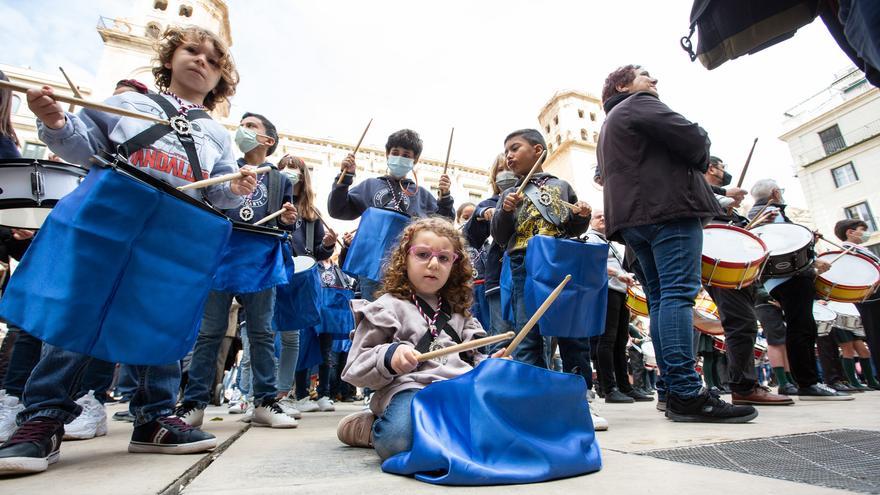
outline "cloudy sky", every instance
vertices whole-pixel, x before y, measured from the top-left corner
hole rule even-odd
[[[380,147],[389,133],[406,126],[418,130],[425,141],[425,156],[444,158],[450,126],[456,127],[452,160],[487,168],[510,130],[537,126],[537,112],[558,89],[576,89],[600,95],[603,78],[620,64],[635,63],[647,67],[659,80],[660,97],[674,109],[707,128],[713,142],[713,154],[723,157],[736,177],[755,137],[760,138],[745,185],[764,177],[775,177],[785,185],[789,203],[803,205],[787,146],[779,140],[784,111],[824,89],[849,63],[819,20],[799,31],[795,38],[757,54],[734,60],[711,72],[689,59],[678,43],[687,32],[691,0],[635,0],[627,2],[574,0],[386,1],[229,0],[234,54],[242,78],[233,109],[262,112],[288,132],[355,142],[369,118],[376,118],[366,141]],[[136,8],[150,8],[152,0],[119,1],[5,0],[1,5],[0,62],[53,73],[60,64],[85,86],[93,80],[102,46],[95,28],[99,17],[131,16]]]

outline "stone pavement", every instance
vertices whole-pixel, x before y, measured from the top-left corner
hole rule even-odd
[[[880,430],[880,392],[860,393],[854,401],[834,403],[804,402],[789,407],[763,407],[754,423],[743,425],[717,425],[674,423],[664,419],[651,403],[611,405],[598,402],[599,410],[611,423],[610,431],[597,433],[605,465],[599,473],[535,485],[487,487],[440,487],[381,472],[378,459],[372,450],[348,448],[337,441],[334,427],[341,417],[361,407],[351,404],[338,404],[336,413],[307,413],[296,430],[249,428],[223,408],[209,408],[204,428],[223,442],[238,434],[221,453],[179,456],[128,453],[126,449],[131,430],[130,424],[111,421],[108,435],[95,440],[63,443],[61,460],[42,475],[0,479],[0,494],[40,494],[52,492],[68,495],[183,493],[187,495],[220,494],[332,494],[439,493],[453,490],[457,493],[515,494],[524,493],[560,494],[593,493],[684,494],[710,490],[713,495],[752,493],[800,494],[847,493],[837,490],[667,461],[636,454],[650,450],[843,428]],[[121,404],[108,407],[109,414],[124,408]]]

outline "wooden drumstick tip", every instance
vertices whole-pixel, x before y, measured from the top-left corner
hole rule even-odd
[[[516,336],[510,344],[505,350],[503,357],[509,357],[513,351],[537,323],[549,307],[555,300],[562,291],[565,286],[571,279],[571,275],[569,273],[545,300],[542,304]]]
[[[511,339],[515,336],[514,332],[510,331],[503,334],[477,339],[471,341],[458,344],[445,348],[421,354],[417,358],[418,362],[424,362],[434,358],[475,349],[486,345]]]

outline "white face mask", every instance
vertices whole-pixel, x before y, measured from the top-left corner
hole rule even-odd
[[[292,186],[295,186],[301,179],[301,173],[297,170],[286,169],[281,172],[286,175],[291,183]]]
[[[501,171],[496,175],[495,182],[501,192],[511,187],[515,186],[517,181],[517,177],[515,173],[511,171]]]
[[[861,234],[861,242],[863,243],[868,242],[871,236],[871,233],[867,231],[863,231]]]

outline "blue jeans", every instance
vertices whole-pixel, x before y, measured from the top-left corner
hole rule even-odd
[[[251,369],[251,358],[249,341],[247,337],[246,326],[246,322],[242,327],[241,339],[242,343],[242,356],[239,364],[240,370],[237,379],[236,386],[244,397],[249,400],[253,399],[253,383]]]
[[[40,360],[42,345],[42,341],[22,330],[15,327],[9,327],[9,333],[16,333],[17,337],[12,347],[12,351],[4,380],[0,387],[6,390],[7,394],[21,399],[27,380],[35,366]]]
[[[19,424],[37,417],[47,417],[57,419],[65,423],[70,423],[81,413],[81,407],[74,402],[72,394],[78,390],[87,367],[94,358],[44,344],[42,357],[32,372],[24,390],[23,401],[26,408],[16,417]],[[158,366],[134,366],[138,376],[138,387],[130,403],[130,410],[136,416],[135,425],[141,425],[173,413],[180,380],[180,370],[179,361],[170,364]]]
[[[405,390],[393,396],[391,400],[383,413],[373,424],[373,443],[376,453],[384,460],[398,453],[411,450],[413,441],[413,426],[411,408],[411,404],[417,390]]]
[[[128,400],[133,396],[137,389],[137,373],[133,366],[125,364],[120,364],[119,368],[119,372],[116,389],[116,394]]]
[[[501,294],[499,289],[492,293],[485,295],[489,309],[490,317],[490,328],[486,329],[489,336],[498,335],[512,330],[510,323],[503,319],[501,305]],[[487,354],[489,355],[506,346],[507,341],[488,345]]]
[[[278,364],[278,368],[276,380],[277,393],[287,393],[291,391],[293,385],[299,350],[299,343],[300,331],[284,331],[280,332],[281,346],[281,351]]]
[[[204,315],[190,365],[189,378],[184,395],[184,401],[194,402],[197,407],[205,407],[210,399],[212,387],[216,373],[216,363],[221,342],[227,331],[229,312],[234,294],[226,292],[211,291],[206,302]],[[275,291],[274,287],[259,292],[236,295],[244,308],[247,323],[246,329],[249,342],[255,404],[260,405],[265,401],[274,399],[276,395],[275,381],[274,333],[271,327],[271,321],[274,313]]]
[[[318,366],[318,382],[316,392],[318,397],[329,397],[331,357],[333,339],[331,334],[325,334],[323,333],[318,335],[319,342],[322,361]],[[295,372],[295,382],[296,386],[295,395],[296,399],[300,400],[308,397],[310,369],[302,369]]]
[[[510,265],[512,277],[512,289],[511,302],[513,306],[515,319],[514,325],[517,332],[523,328],[532,315],[527,311],[525,303],[525,282],[526,278],[525,251],[519,251],[510,255]],[[515,349],[512,355],[513,359],[540,367],[547,368],[545,357],[545,339],[541,336],[537,323]]]
[[[684,399],[693,398],[699,394],[703,385],[696,370],[692,339],[693,325],[693,305],[701,286],[700,273],[700,263],[702,247],[702,224],[698,218],[691,218],[626,228],[621,232],[626,244],[632,248],[638,258],[647,286],[645,291],[649,301],[650,331],[662,377],[668,393]]]

